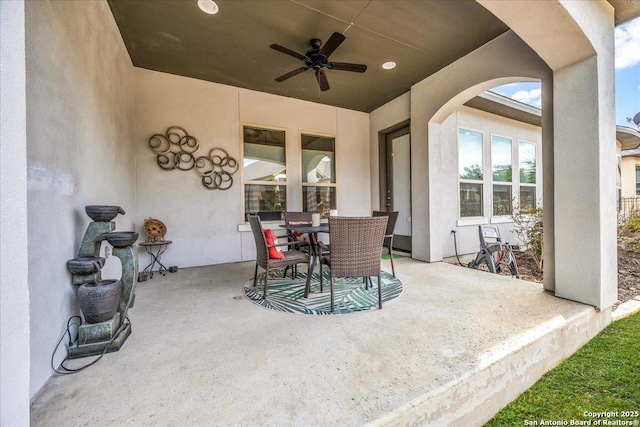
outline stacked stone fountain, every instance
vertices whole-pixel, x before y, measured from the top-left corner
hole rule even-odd
[[[131,333],[131,324],[125,321],[127,310],[133,305],[135,286],[138,274],[138,258],[133,246],[139,235],[135,232],[116,232],[114,218],[119,214],[126,214],[120,206],[90,205],[85,207],[86,214],[93,220],[88,226],[82,241],[77,257],[68,261],[67,266],[72,274],[72,283],[78,286],[78,301],[84,318],[78,332],[78,340],[69,349],[69,359],[101,354],[105,351],[109,352],[118,351]],[[106,258],[99,257],[101,244],[104,239],[113,247],[113,255],[120,259],[122,266],[122,275],[120,280],[112,279],[102,280],[101,271]]]

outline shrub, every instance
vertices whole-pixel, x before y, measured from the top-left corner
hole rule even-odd
[[[626,249],[635,252],[640,252],[640,210],[633,210],[630,214],[627,219],[622,222],[618,227],[618,236],[620,237],[620,241],[624,243]]]
[[[542,273],[543,269],[543,211],[542,207],[534,207],[531,205],[520,205],[516,200],[511,216],[513,223],[513,231],[525,247],[525,252],[533,258],[539,272]]]

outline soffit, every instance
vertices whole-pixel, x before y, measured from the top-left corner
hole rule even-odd
[[[466,102],[464,105],[483,111],[540,127],[542,124],[541,110],[537,108],[514,100],[492,92],[485,92]]]
[[[640,16],[640,0],[608,0],[611,5],[615,8],[614,17],[615,15],[615,25],[617,26],[622,24],[630,20]]]
[[[640,146],[640,132],[628,127],[620,126],[616,126],[616,140],[620,142],[622,146],[621,149],[623,152],[627,150],[637,150]],[[630,153],[622,153],[626,157]],[[634,151],[633,155],[637,155]]]
[[[207,15],[200,11],[195,0],[107,0],[134,65],[143,68],[361,111],[369,112],[410,90],[411,86],[508,30],[507,26],[474,0],[438,1],[408,0],[361,0],[339,1],[313,0],[217,0],[220,10],[217,15]],[[307,52],[310,38],[319,38],[326,41],[333,32],[343,33],[347,38],[330,57],[331,61],[367,64],[368,69],[364,74],[333,70],[326,71],[331,90],[321,93],[311,69],[279,84],[275,78],[302,66],[302,61],[268,48],[274,42],[300,53]],[[640,0],[608,0],[616,9],[616,21],[640,15]],[[387,61],[395,61],[399,66],[387,72],[380,65]]]

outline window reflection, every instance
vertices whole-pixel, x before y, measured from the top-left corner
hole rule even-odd
[[[483,216],[482,184],[468,183],[460,183],[460,209],[461,217],[476,217]]]
[[[505,182],[512,182],[512,143],[511,139],[493,135],[492,138],[492,172],[494,181]]]
[[[519,143],[519,165],[520,183],[529,183],[533,184],[536,183],[536,155],[535,144],[521,141]]]
[[[333,138],[308,135],[303,134],[301,138],[302,142],[302,181],[306,183],[335,183],[335,139]]]

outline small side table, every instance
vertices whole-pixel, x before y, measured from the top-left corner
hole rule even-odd
[[[157,263],[158,267],[159,265],[158,272],[164,276],[168,270],[161,262],[161,256],[166,250],[168,245],[169,245],[173,242],[169,240],[163,240],[159,241],[150,241],[140,242],[139,245],[145,248],[145,249],[151,258],[151,262],[144,268],[143,272],[149,275],[150,278],[153,278],[153,269]]]

